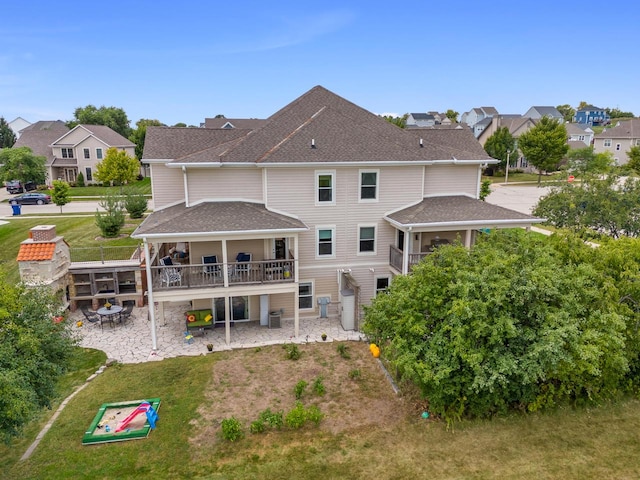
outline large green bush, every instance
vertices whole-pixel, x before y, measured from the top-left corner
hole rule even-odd
[[[636,316],[630,303],[619,301],[627,294],[640,301],[639,288],[633,281],[620,281],[631,272],[636,279],[640,263],[636,254],[627,259],[607,246],[595,249],[572,237],[542,239],[519,231],[490,233],[470,251],[459,245],[440,248],[416,267],[412,275],[396,277],[387,295],[379,295],[366,311],[365,332],[376,342],[382,345],[384,355],[395,365],[402,376],[415,382],[428,400],[432,412],[451,419],[461,416],[486,416],[512,409],[538,410],[566,402],[581,402],[614,396],[628,384],[638,358]]]

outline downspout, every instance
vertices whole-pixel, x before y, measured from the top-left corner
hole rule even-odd
[[[183,184],[185,199],[185,206],[187,207],[191,206],[189,204],[188,183],[187,175],[186,166],[182,165],[183,180]]]
[[[151,325],[152,348],[155,352],[157,349],[157,338],[154,302],[153,297],[152,278],[150,266],[151,262],[148,241],[146,237],[144,237],[145,271],[146,269],[147,283],[147,288],[148,308]]]

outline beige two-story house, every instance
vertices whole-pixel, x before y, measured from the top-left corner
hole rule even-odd
[[[606,128],[600,133],[595,135],[594,144],[594,153],[600,153],[609,152],[613,155],[614,160],[617,165],[623,165],[629,162],[628,153],[633,146],[640,146],[640,118],[635,118],[630,120],[619,121],[611,128]]]
[[[154,333],[156,321],[185,321],[164,317],[166,302],[190,302],[193,309],[211,309],[214,324],[224,328],[226,343],[233,343],[233,324],[251,320],[266,325],[268,316],[277,311],[292,326],[291,336],[298,336],[305,317],[322,317],[326,303],[339,305],[344,328],[359,329],[361,307],[387,288],[395,275],[409,274],[413,266],[440,245],[458,241],[470,247],[481,229],[527,227],[539,219],[478,200],[483,167],[498,162],[487,155],[469,129],[421,129],[403,130],[318,85],[271,116],[255,129],[148,127],[143,160],[150,165],[155,210],[132,234],[143,241],[145,250],[148,300],[152,327]]]
[[[50,146],[53,156],[47,163],[47,175],[49,183],[53,180],[63,180],[69,182],[75,182],[79,172],[82,172],[86,183],[93,183],[97,180],[93,178],[97,164],[103,160],[108,149],[113,147],[125,151],[130,157],[135,157],[135,144],[130,141],[107,126],[80,124],[55,140]]]

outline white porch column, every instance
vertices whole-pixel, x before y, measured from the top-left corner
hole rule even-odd
[[[155,314],[153,292],[150,251],[147,239],[143,238],[144,246],[145,269],[147,280],[147,299],[150,323],[152,344],[152,348],[155,352],[157,349],[157,338]]]
[[[465,247],[468,249],[472,248],[471,247],[472,239],[472,235],[473,233],[471,229],[467,229],[465,235]]]
[[[225,343],[230,346],[230,319],[231,315],[230,302],[230,298],[227,294],[224,298],[225,302]]]
[[[223,277],[224,287],[227,288],[229,287],[229,271],[228,262],[227,243],[226,239],[222,239],[222,250],[223,272]]]
[[[294,280],[296,284],[299,282],[299,247],[298,234],[295,234],[294,239],[294,263],[295,261],[294,268]]]
[[[407,274],[409,270],[409,254],[412,243],[412,232],[410,228],[409,230],[405,232],[404,239],[403,252],[403,258],[402,273]]]
[[[299,309],[298,292],[294,292],[294,334],[296,338],[299,337]]]

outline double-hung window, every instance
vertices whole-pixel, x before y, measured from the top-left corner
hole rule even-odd
[[[386,292],[389,286],[389,277],[377,277],[376,280],[376,286],[375,295],[378,295]]]
[[[359,226],[359,232],[358,239],[359,243],[358,252],[361,253],[375,253],[375,248],[376,226]]]
[[[317,257],[335,257],[335,226],[321,226],[316,228],[317,250]]]
[[[88,148],[84,148],[83,151],[84,159],[90,159],[90,149]]]
[[[96,158],[100,160],[103,159],[103,149],[101,148],[96,148]]]
[[[361,201],[376,201],[378,198],[378,178],[379,174],[377,170],[360,170],[360,184],[359,188]]]
[[[316,171],[316,205],[335,205],[335,171]]]
[[[612,139],[604,139],[603,144],[604,147],[611,147],[612,143]]]
[[[71,148],[61,148],[62,158],[74,158],[73,149]]]
[[[311,310],[314,308],[313,299],[313,282],[300,282],[299,285],[299,310]]]

